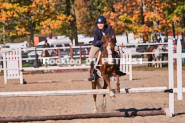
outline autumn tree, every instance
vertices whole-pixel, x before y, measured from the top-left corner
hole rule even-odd
[[[10,25],[15,24],[14,28],[16,28],[14,30],[10,30],[9,35],[10,36],[25,35],[29,34],[30,36],[30,42],[32,46],[33,44],[33,40],[34,34],[36,31],[40,31],[43,27],[42,33],[51,33],[51,29],[58,29],[62,28],[62,23],[64,22],[69,23],[69,20],[72,20],[71,16],[67,17],[63,14],[58,14],[55,10],[54,5],[56,4],[52,1],[54,0],[35,0],[31,1],[23,0],[15,0],[11,1],[1,0],[1,4],[0,11],[1,9],[0,18],[1,21],[5,21],[6,25]]]

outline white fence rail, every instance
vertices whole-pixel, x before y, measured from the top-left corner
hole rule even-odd
[[[185,92],[185,88],[182,87],[182,58],[185,58],[185,53],[180,53],[182,52],[182,48],[180,40],[178,40],[177,45],[177,53],[173,53],[173,44],[171,39],[169,39],[168,44],[168,58],[169,64],[168,62],[169,81],[169,86],[168,90],[165,90],[168,88],[166,87],[155,87],[145,88],[121,89],[121,93],[126,93],[131,92],[129,93],[142,92],[152,92],[163,91],[169,91],[169,108],[165,109],[166,110],[166,114],[172,117],[174,114],[174,93],[177,93],[177,98],[178,100],[182,100],[183,98],[183,92]],[[79,90],[72,90],[68,91],[46,91],[26,92],[0,92],[0,97],[20,96],[37,96],[56,95],[73,95],[92,94],[105,94],[109,93],[108,90],[83,90],[85,91]],[[4,53],[4,72],[4,76],[6,79],[9,78],[9,77],[6,78],[7,74],[7,70],[8,70],[11,69],[6,66],[8,65],[11,60],[12,57],[12,60],[15,56],[15,61],[16,59],[19,63],[19,67],[14,68],[10,68],[12,69],[18,69],[20,73],[20,78],[22,81],[22,68],[21,49],[20,49],[16,51],[18,53]],[[176,58],[177,58],[177,88],[174,88],[174,70],[173,59]],[[121,69],[131,74],[132,72],[132,65],[128,65],[127,63],[127,66],[123,65]],[[130,50],[123,55],[122,53],[121,57],[124,58],[130,58],[132,55]],[[34,70],[39,70],[42,68],[34,68]],[[30,68],[26,69],[29,70],[30,70]],[[81,66],[78,67],[81,68]],[[11,73],[12,72],[8,73],[11,74]]]
[[[182,53],[182,47],[180,39],[178,39],[177,46],[177,52],[175,53],[173,53],[173,40],[169,40],[168,43],[168,70],[169,84],[169,88],[171,91],[169,94],[169,109],[166,109],[167,114],[171,116],[175,115],[174,114],[174,93],[177,92],[177,98],[178,100],[182,100],[183,98],[183,92],[185,92],[185,88],[182,87],[182,58],[185,58],[185,53]],[[174,88],[174,66],[173,64],[174,58],[177,58],[177,88]]]

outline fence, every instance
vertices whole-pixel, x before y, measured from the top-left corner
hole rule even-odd
[[[185,88],[182,87],[182,58],[185,58],[185,53],[180,53],[182,52],[182,48],[180,40],[178,40],[177,47],[177,53],[173,53],[173,46],[172,42],[174,42],[170,39],[168,42],[168,56],[169,65],[168,63],[169,81],[169,86],[168,90],[167,87],[155,87],[141,88],[125,89],[121,89],[121,93],[126,93],[133,92],[137,93],[138,92],[158,92],[160,91],[169,92],[169,108],[166,108],[165,110],[167,115],[171,116],[171,118],[174,114],[174,93],[177,93],[178,100],[182,100],[183,98],[183,92],[185,92]],[[1,92],[0,95],[1,97],[14,96],[38,96],[57,95],[73,95],[92,94],[106,94],[108,93],[107,90],[86,90],[82,91],[78,90],[79,91],[72,90],[74,91],[58,91],[32,92]],[[6,64],[6,58],[8,61],[11,57],[16,55],[16,58],[19,59],[19,72],[21,72],[21,57],[20,55],[21,49],[18,49],[19,53],[11,54],[13,55],[5,53],[4,56],[4,61]],[[177,88],[174,88],[174,70],[173,59],[176,58],[177,60]],[[131,51],[127,52],[131,55]],[[40,68],[34,68],[38,70]],[[124,56],[127,57],[127,55]],[[6,70],[5,73],[6,75]],[[8,68],[7,70],[9,70]],[[28,70],[30,70],[29,68]],[[7,55],[9,56],[6,56]]]

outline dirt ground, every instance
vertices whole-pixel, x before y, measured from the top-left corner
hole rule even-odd
[[[0,97],[0,117],[7,117],[30,116],[36,116],[57,115],[72,114],[93,113],[93,99],[92,95],[79,95],[77,96],[53,96],[31,97]],[[41,91],[64,90],[86,90],[91,89],[91,82],[71,82],[67,80],[82,79],[86,79],[90,76],[88,71],[76,71],[78,72],[54,73],[50,73],[40,74],[30,75],[32,74],[23,75],[25,81],[31,81],[48,80],[59,81],[61,82],[49,83],[42,83],[26,84],[20,85],[18,79],[12,80],[8,80],[7,85],[4,85],[4,80],[3,76],[0,76],[0,92],[21,91]],[[116,98],[113,102],[108,95],[106,96],[107,104],[106,110],[103,111],[101,107],[102,101],[102,95],[97,95],[97,104],[99,112],[110,112],[114,112],[122,110],[135,110],[167,108],[169,105],[168,93],[160,92],[151,93],[116,94]],[[45,123],[95,123],[113,123],[111,122],[118,123],[185,123],[185,100],[180,101],[177,100],[177,96],[175,93],[175,111],[176,115],[171,118],[167,116],[163,115],[153,116],[147,116],[143,117],[139,116],[128,118],[123,117],[103,118],[82,119],[53,121],[42,121]],[[129,81],[129,75],[124,76],[120,78],[120,87],[123,88],[153,87],[168,86],[168,70],[163,70],[143,71],[133,71],[133,81]],[[111,81],[112,88],[115,88],[115,81]],[[175,83],[176,81],[176,70],[175,72]],[[183,81],[183,86],[185,87],[185,81]],[[183,71],[183,75],[185,75],[185,71]],[[185,76],[183,76],[183,80],[185,79]],[[182,97],[185,99],[185,95]],[[40,122],[35,123],[41,123]]]

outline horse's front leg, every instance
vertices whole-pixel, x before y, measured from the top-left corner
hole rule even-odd
[[[158,64],[159,60],[157,57],[157,68],[159,68],[159,62]]]
[[[98,112],[96,102],[96,94],[93,94],[94,102],[94,113],[97,113]],[[96,81],[94,82],[92,82],[92,89],[96,89]]]
[[[119,75],[118,75],[115,73],[113,73],[114,77],[115,75],[117,80],[115,91],[115,93],[120,93],[120,88]]]
[[[103,94],[103,99],[102,108],[105,109],[106,107],[106,94]],[[108,85],[107,84],[105,80],[104,79],[104,84],[103,89],[106,89]]]
[[[107,84],[109,88],[109,91],[111,100],[114,100],[115,99],[115,95],[113,91],[112,90],[110,83],[110,79],[108,75],[104,75],[103,77]]]
[[[161,64],[162,58],[160,56],[160,67],[162,67],[162,62]]]

